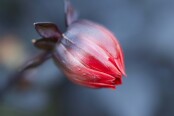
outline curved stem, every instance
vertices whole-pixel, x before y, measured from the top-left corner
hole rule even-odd
[[[25,63],[23,67],[18,71],[21,72],[22,72],[29,69],[38,67],[39,66],[48,59],[51,58],[51,52],[44,52],[40,54],[31,59],[27,62]]]
[[[39,54],[31,59],[25,63],[23,67],[17,72],[15,74],[11,75],[8,81],[4,87],[0,89],[0,99],[2,98],[5,93],[20,81],[24,76],[25,71],[27,71],[27,70],[35,68],[39,66],[43,63],[50,58],[51,58],[51,54],[52,56],[51,52],[44,52],[40,54]]]

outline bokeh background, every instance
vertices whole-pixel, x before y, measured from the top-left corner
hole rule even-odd
[[[174,0],[71,0],[72,3],[80,13],[80,18],[85,18],[99,23],[107,27],[116,35],[122,46],[124,51],[127,76],[123,81],[123,85],[119,86],[116,90],[106,89],[91,89],[79,86],[72,83],[68,80],[54,64],[51,59],[36,69],[31,70],[27,72],[25,78],[16,86],[7,92],[0,101],[0,116],[83,116],[174,116],[174,31]],[[5,86],[9,79],[9,75],[13,74],[20,66],[23,63],[28,59],[40,52],[32,46],[31,40],[39,37],[33,26],[33,22],[40,22],[44,21],[49,22],[55,22],[63,32],[66,30],[64,23],[64,7],[63,0],[11,0],[0,0],[0,91]]]

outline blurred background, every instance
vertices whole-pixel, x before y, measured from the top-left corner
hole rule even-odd
[[[91,89],[79,86],[72,83],[68,80],[54,64],[51,59],[49,60],[38,68],[26,72],[25,76],[19,84],[5,93],[5,95],[0,100],[0,116],[174,116],[174,94],[173,90],[174,86],[174,15],[174,0],[82,0],[71,0],[72,3],[79,12],[80,14],[80,18],[85,18],[99,23],[107,27],[116,35],[122,46],[124,51],[127,76],[123,81],[123,85],[118,86],[116,90],[106,89]],[[33,47],[31,40],[39,38],[39,36],[36,32],[33,25],[34,22],[41,22],[43,21],[56,23],[62,31],[66,30],[64,23],[64,7],[63,0],[35,0],[31,1],[23,0],[0,0],[0,91],[6,85],[11,75],[28,59],[40,52],[40,51]]]

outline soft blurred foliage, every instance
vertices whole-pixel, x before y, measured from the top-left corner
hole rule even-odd
[[[51,59],[36,69],[33,69],[27,72],[25,78],[14,88],[7,92],[5,96],[0,101],[0,116],[68,116],[174,116],[174,94],[173,90],[174,86],[174,20],[174,0],[72,0],[72,2],[76,8],[80,13],[81,18],[89,19],[102,24],[111,30],[117,37],[123,48],[125,56],[127,74],[127,78],[124,78],[123,85],[119,86],[116,90],[104,89],[91,89],[82,87],[69,82],[61,72],[54,64]],[[35,0],[31,1],[23,0],[0,0],[0,91],[8,80],[8,76],[18,69],[19,66],[25,61],[40,51],[32,46],[31,39],[39,37],[35,31],[33,25],[34,22],[42,22],[40,21],[55,22],[65,32],[64,19],[64,9],[63,0]]]

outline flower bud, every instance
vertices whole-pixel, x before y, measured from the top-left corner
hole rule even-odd
[[[115,88],[115,86],[121,84],[122,82],[122,75],[126,75],[125,72],[124,66],[123,55],[122,50],[118,42],[112,33],[102,26],[87,20],[80,20],[70,25],[66,33],[64,33],[63,37],[60,42],[56,45],[54,53],[54,58],[57,63],[61,66],[64,72],[67,76],[69,79],[78,84],[83,85],[89,87],[97,88],[106,87],[111,88]]]
[[[42,39],[35,42],[35,46],[41,49],[52,50],[53,58],[55,62],[63,71],[68,78],[75,83],[88,87],[95,88],[114,88],[122,83],[122,75],[126,76],[124,64],[123,52],[117,39],[109,30],[102,26],[93,22],[86,20],[77,20],[77,14],[68,0],[65,3],[66,20],[66,24],[68,28],[66,32],[62,34],[59,30],[54,24],[50,23],[36,23],[35,27],[37,31],[42,37]]]

